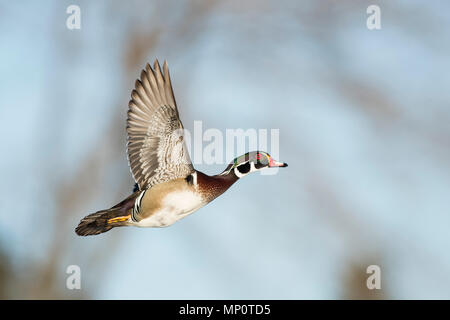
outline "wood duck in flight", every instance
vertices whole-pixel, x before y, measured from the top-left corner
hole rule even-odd
[[[209,176],[193,168],[183,137],[183,126],[180,119],[172,88],[167,62],[163,63],[163,73],[156,59],[153,69],[147,64],[131,93],[127,121],[127,153],[132,175],[136,183],[134,193],[124,200],[110,209],[98,211],[83,218],[75,230],[79,236],[97,235],[115,227],[126,226],[149,227],[166,227],[187,216],[217,198],[239,179],[252,172],[271,167],[287,167],[286,163],[276,162],[268,153],[261,151],[249,152],[233,160],[221,174]]]

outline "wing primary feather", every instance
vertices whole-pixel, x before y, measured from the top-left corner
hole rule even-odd
[[[136,79],[135,86],[131,93],[131,99],[128,104],[127,121],[127,157],[131,173],[141,191],[156,184],[178,178],[183,178],[195,171],[187,152],[184,139],[179,139],[178,136],[183,134],[176,131],[183,128],[178,111],[172,85],[167,61],[163,62],[162,69],[157,58],[152,67],[147,63],[144,69],[140,74],[140,79]]]
[[[146,69],[148,76],[150,85],[155,96],[155,97],[157,104],[161,105],[163,104],[162,101],[158,88],[157,82],[152,68],[147,63],[147,71]]]
[[[164,79],[162,75],[159,63],[157,59],[156,59],[154,63],[154,68],[157,82],[158,88],[159,93],[160,92],[163,105],[164,104],[168,104],[167,101],[165,94],[164,85]]]
[[[157,104],[157,102],[154,94],[151,87],[148,76],[147,72],[144,70],[142,70],[141,75],[141,81],[146,92],[150,101],[153,106]]]
[[[142,83],[138,78],[136,81],[135,87],[139,95],[139,96],[144,103],[145,107],[146,105],[148,109],[152,104],[152,103],[149,98]]]

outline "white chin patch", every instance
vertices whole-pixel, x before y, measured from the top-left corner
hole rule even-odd
[[[250,173],[255,172],[260,170],[256,168],[253,162],[250,162],[250,171],[246,173],[241,173],[236,166],[236,168],[234,168],[234,172],[237,177],[240,178],[241,178],[249,174]]]
[[[240,172],[239,171],[237,168],[234,168],[234,172],[237,177],[240,178],[244,177],[246,174],[243,174]]]

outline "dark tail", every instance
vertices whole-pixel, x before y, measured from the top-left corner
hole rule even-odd
[[[128,223],[131,213],[131,209],[134,205],[134,201],[140,192],[137,192],[132,195],[120,203],[115,206],[111,208],[106,210],[102,210],[91,214],[83,218],[78,225],[75,230],[76,234],[80,236],[84,236],[95,235],[106,232],[110,230],[115,227],[124,226],[128,225]]]

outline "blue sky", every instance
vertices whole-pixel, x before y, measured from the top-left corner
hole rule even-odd
[[[79,3],[82,11],[82,30],[65,30],[66,3],[53,1],[44,6],[31,2],[2,4],[0,56],[4,63],[0,66],[1,134],[4,152],[1,189],[4,195],[0,208],[0,239],[16,267],[44,263],[55,240],[51,235],[59,227],[66,247],[57,262],[62,287],[65,282],[65,265],[80,264],[83,276],[83,287],[93,298],[210,299],[340,298],[346,290],[343,279],[352,264],[364,267],[368,262],[382,265],[383,282],[390,298],[448,298],[450,256],[448,252],[449,198],[449,101],[449,46],[447,4],[435,1],[422,8],[419,2],[381,2],[382,30],[370,32],[365,26],[365,1],[356,6],[329,4],[328,11],[307,0],[302,6],[293,1],[286,7],[266,3],[254,10],[240,9],[236,1],[221,5],[186,26],[187,34],[179,36],[178,23],[188,15],[189,1],[176,7],[167,21],[158,16],[164,5],[145,8],[138,0],[125,7],[118,2]],[[125,149],[125,118],[129,93],[141,68],[156,57],[169,62],[176,97],[185,128],[192,130],[194,120],[202,120],[204,128],[280,128],[280,159],[290,166],[273,176],[252,175],[241,180],[222,197],[167,229],[119,229],[96,238],[78,239],[72,230],[83,215],[115,204],[130,193],[133,181],[128,176]],[[90,191],[86,202],[78,199],[69,211],[60,212],[59,191],[76,179],[88,156],[98,156],[97,178],[81,180],[82,187]],[[147,34],[162,27],[158,43],[128,70],[123,66],[133,27]],[[197,169],[212,174],[222,171],[225,165],[200,165]],[[110,129],[117,116],[121,117],[121,127]],[[123,152],[117,154],[112,144],[123,144]],[[60,215],[66,215],[68,223],[57,224]],[[108,259],[97,253],[110,248]]]

